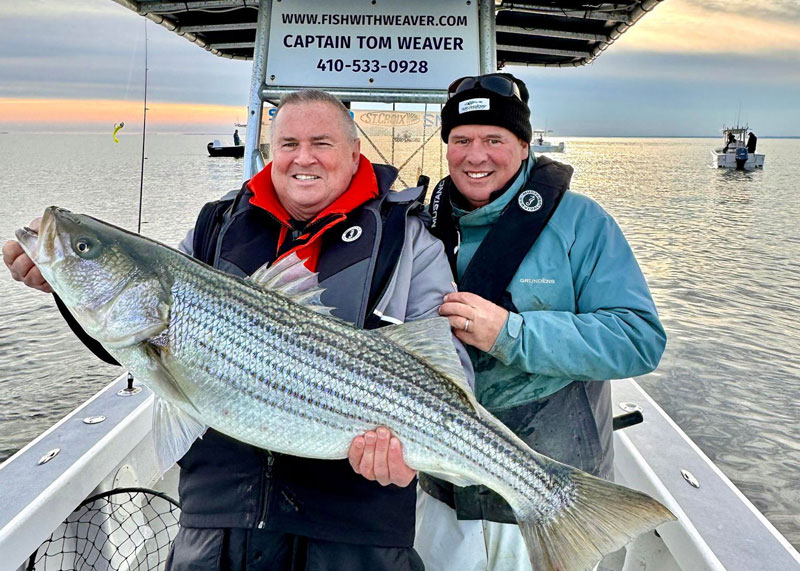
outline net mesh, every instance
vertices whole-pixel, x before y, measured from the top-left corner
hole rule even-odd
[[[77,508],[30,557],[27,569],[42,571],[54,569],[65,570],[125,570],[138,571],[163,569],[172,542],[178,531],[179,506],[177,502],[165,494],[141,488],[119,488],[90,497]]]

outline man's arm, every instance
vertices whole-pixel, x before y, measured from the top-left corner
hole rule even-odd
[[[405,322],[439,316],[439,309],[445,295],[453,293],[455,289],[454,278],[442,243],[427,230],[420,219],[412,217],[407,222],[406,241],[394,276],[386,295],[378,307],[383,314],[399,322]],[[474,375],[470,358],[464,346],[457,336],[453,336],[452,340],[470,386],[474,387]]]
[[[494,314],[496,320],[503,312],[508,313],[495,339],[483,340],[483,345],[475,344],[505,364],[526,372],[550,377],[580,380],[604,380],[645,374],[655,369],[665,348],[666,336],[644,277],[623,234],[611,217],[606,215],[584,221],[569,253],[576,298],[576,312],[540,310],[510,313],[476,296],[480,304],[462,294],[450,295],[441,312],[451,317],[451,322],[462,323],[474,313]],[[473,344],[469,334],[457,332],[462,341]],[[480,329],[480,323],[470,327],[475,336]]]

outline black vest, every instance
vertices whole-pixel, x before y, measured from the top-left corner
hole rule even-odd
[[[354,473],[347,460],[328,461],[303,458],[269,452],[234,440],[210,429],[181,460],[180,494],[182,506],[181,524],[187,527],[228,527],[257,528],[339,542],[400,547],[412,546],[414,533],[415,487],[383,486]],[[396,172],[393,168],[375,164],[380,196],[362,205],[324,235],[317,269],[324,291],[322,303],[336,308],[334,315],[365,328],[373,328],[381,324],[372,312],[392,274],[402,246],[407,217],[422,208],[415,200],[397,200],[409,194],[388,193]],[[243,276],[275,259],[281,225],[271,214],[249,203],[252,193],[245,186],[234,200],[206,205],[196,227],[194,243],[196,256],[224,271]],[[361,236],[352,242],[343,239],[345,232],[357,226],[361,229]]]

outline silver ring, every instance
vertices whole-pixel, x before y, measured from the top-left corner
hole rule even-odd
[[[464,327],[464,331],[467,332],[469,331],[470,319],[466,318],[464,319],[466,319]]]

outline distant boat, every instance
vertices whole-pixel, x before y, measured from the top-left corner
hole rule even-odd
[[[219,140],[215,140],[207,144],[207,148],[208,152],[211,157],[229,157],[242,158],[244,155],[245,146],[241,145],[223,146]]]
[[[738,170],[753,170],[764,167],[765,154],[755,154],[755,140],[752,145],[752,149],[748,149],[748,135],[751,133],[747,125],[741,127],[737,122],[737,126],[729,127],[723,126],[722,132],[723,138],[723,146],[712,149],[712,166],[716,168],[732,168]]]
[[[531,145],[531,149],[535,152],[565,152],[565,142],[561,142],[557,144],[554,144],[544,139],[545,135],[553,131],[549,130],[533,130],[533,135]]]

